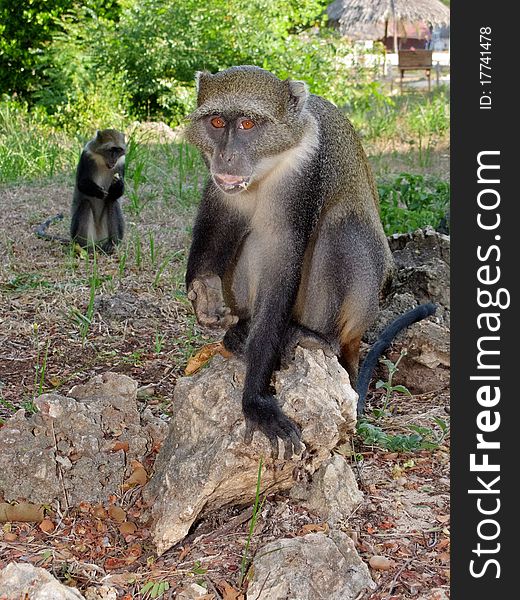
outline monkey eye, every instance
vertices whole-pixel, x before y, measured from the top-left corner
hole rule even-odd
[[[250,119],[245,119],[240,122],[239,127],[241,129],[248,130],[254,127],[255,125],[254,121],[253,121]]]
[[[221,117],[217,116],[215,117],[213,117],[210,122],[211,122],[212,126],[216,128],[221,128],[225,127],[225,122]]]

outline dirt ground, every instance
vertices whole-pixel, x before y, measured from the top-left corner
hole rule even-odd
[[[48,216],[68,209],[72,180],[0,188],[0,419],[8,419],[19,407],[31,411],[33,399],[44,390],[65,393],[74,385],[107,370],[128,374],[150,390],[145,402],[165,418],[176,408],[172,404],[173,389],[191,354],[216,338],[196,325],[183,290],[183,275],[194,208],[165,200],[150,201],[137,215],[128,214],[126,241],[114,256],[98,256],[95,266],[92,258],[55,243],[37,239],[32,229]],[[252,508],[236,506],[204,519],[183,542],[159,558],[154,557],[147,527],[139,522],[142,509],[137,489],[117,499],[137,525],[134,531],[123,530],[107,509],[116,499],[108,498],[106,507],[85,504],[65,515],[51,509],[48,524],[16,523],[0,524],[0,569],[11,560],[24,561],[47,568],[61,580],[84,591],[90,586],[112,585],[125,600],[153,597],[142,588],[149,582],[168,581],[166,598],[195,582],[207,588],[206,599],[242,599],[239,578]],[[374,447],[366,447],[356,438],[348,454],[365,496],[362,504],[341,527],[355,540],[359,553],[367,561],[379,554],[391,559],[389,570],[370,570],[378,588],[362,600],[389,600],[415,598],[441,599],[449,593],[449,435],[437,449],[411,453],[393,453]],[[267,497],[251,541],[251,553],[272,539],[327,529],[319,519],[285,497]],[[392,415],[379,424],[388,432],[404,432],[409,424],[428,426],[435,416],[449,423],[447,389],[420,396],[394,398]],[[374,151],[375,172],[400,172],[403,158],[396,165],[391,150]],[[431,171],[446,175],[447,148],[437,152]],[[51,229],[56,233],[66,234],[66,220]],[[372,408],[381,404],[381,392],[372,393]]]

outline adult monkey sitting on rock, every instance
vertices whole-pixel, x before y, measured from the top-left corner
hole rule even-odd
[[[186,139],[199,148],[211,175],[205,189],[195,223],[186,276],[187,291],[200,324],[228,328],[223,344],[231,351],[245,357],[246,371],[242,405],[246,421],[246,442],[250,443],[254,430],[261,430],[270,440],[274,456],[278,456],[278,438],[284,441],[286,459],[300,451],[300,430],[282,411],[269,389],[271,376],[284,354],[298,343],[318,343],[332,349],[348,372],[353,386],[356,387],[361,337],[376,317],[380,292],[390,279],[394,263],[379,216],[377,190],[367,158],[351,123],[329,102],[308,92],[305,82],[279,79],[268,71],[252,66],[237,66],[215,74],[197,73],[197,108],[190,118]],[[419,306],[393,327],[398,330],[432,311]],[[377,356],[371,358],[372,367],[377,361]]]

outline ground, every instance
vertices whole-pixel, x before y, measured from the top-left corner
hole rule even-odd
[[[0,188],[0,418],[5,420],[21,407],[32,411],[34,397],[47,390],[63,392],[99,373],[111,370],[132,376],[143,389],[142,402],[165,417],[173,411],[172,391],[191,354],[216,337],[197,326],[184,293],[183,275],[195,204],[203,178],[203,167],[185,148],[179,147],[175,162],[166,156],[153,163],[155,171],[143,174],[136,167],[127,186],[125,242],[114,256],[90,256],[53,242],[37,239],[32,229],[48,216],[68,210],[73,176]],[[121,527],[108,499],[105,507],[85,504],[67,515],[50,509],[49,518],[39,525],[28,523],[5,523],[0,530],[0,568],[12,560],[28,561],[51,570],[58,578],[85,591],[88,586],[113,585],[126,600],[153,597],[150,582],[169,581],[170,592],[197,581],[207,588],[207,598],[240,599],[240,573],[248,536],[251,507],[236,507],[212,516],[199,524],[184,542],[159,558],[154,557],[147,527],[139,522],[142,511],[138,491],[128,491],[117,501],[136,523],[135,531]],[[399,453],[362,445],[359,439],[353,441],[353,448],[341,450],[349,456],[366,497],[362,505],[341,527],[353,537],[364,560],[381,555],[392,559],[388,569],[371,571],[378,588],[363,600],[414,599],[434,588],[448,589],[449,576],[449,435],[435,449],[412,453]],[[263,544],[278,537],[298,535],[327,528],[319,519],[284,497],[270,497],[264,502],[246,559]],[[393,413],[378,424],[391,433],[409,432],[408,424],[431,426],[433,416],[448,422],[446,389],[420,396],[392,398]],[[411,171],[423,158],[413,148],[374,144],[369,150],[376,175]],[[447,177],[448,147],[441,145],[429,151],[428,161],[420,171]],[[67,216],[62,224],[52,225],[52,232],[66,234]],[[183,174],[187,163],[199,173],[194,177]],[[380,405],[382,393],[373,393],[372,408]],[[165,153],[165,145],[153,151]]]

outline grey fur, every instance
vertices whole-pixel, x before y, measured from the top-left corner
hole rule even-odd
[[[229,330],[224,341],[233,351],[244,352],[248,368],[244,392],[244,409],[249,429],[261,429],[277,448],[277,438],[282,438],[287,448],[294,444],[294,429],[269,397],[266,385],[274,364],[271,354],[279,358],[289,337],[294,340],[294,326],[313,332],[329,348],[336,348],[355,386],[361,336],[375,319],[381,290],[392,274],[393,261],[379,216],[378,196],[371,169],[359,139],[347,118],[332,103],[309,93],[304,83],[281,79],[257,67],[238,66],[216,74],[203,73],[198,76],[198,107],[191,116],[186,138],[201,150],[213,178],[207,185],[196,222],[186,282],[193,298],[193,283],[217,276],[223,280],[223,300],[240,321]],[[219,300],[212,314],[197,314],[198,318],[218,324],[218,314],[226,314],[224,325],[230,325],[230,317]],[[220,180],[244,175],[244,184],[227,193]],[[247,135],[235,128],[244,117],[258,121]],[[214,130],[207,120],[218,114],[225,121],[227,130]]]

